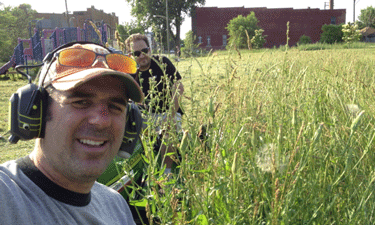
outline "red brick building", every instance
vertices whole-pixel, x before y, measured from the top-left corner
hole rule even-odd
[[[306,8],[308,9],[278,8],[247,8],[241,7],[229,8],[207,7],[198,7],[193,11],[192,18],[192,31],[197,38],[197,42],[201,43],[200,47],[212,49],[222,49],[226,47],[228,36],[228,32],[225,28],[230,20],[240,15],[246,16],[253,11],[259,22],[258,24],[264,31],[263,35],[267,35],[265,47],[270,47],[284,45],[286,44],[287,23],[289,20],[289,45],[295,45],[299,40],[302,35],[309,36],[313,43],[319,41],[322,31],[321,29],[324,24],[339,24],[346,23],[346,9],[331,9],[325,10]]]
[[[36,18],[44,18],[36,23],[39,27],[43,29],[55,29],[56,27],[60,28],[71,27],[78,27],[83,28],[83,24],[89,20],[95,23],[96,27],[100,27],[102,20],[107,26],[108,35],[110,39],[114,40],[114,34],[116,30],[117,25],[119,24],[119,20],[115,13],[106,13],[101,10],[97,9],[92,5],[90,9],[89,7],[86,11],[75,11],[67,17],[65,13],[57,14],[59,13],[37,13]]]

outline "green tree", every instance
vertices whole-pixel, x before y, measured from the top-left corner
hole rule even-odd
[[[253,48],[258,49],[262,48],[263,46],[266,42],[265,38],[267,37],[266,35],[262,35],[264,31],[263,29],[258,29],[260,30],[255,30],[255,34],[251,39],[251,43]]]
[[[184,43],[184,47],[181,48],[182,54],[187,57],[189,57],[195,55],[195,53],[199,46],[199,44],[195,44],[196,37],[195,36],[191,30],[189,30],[185,35]]]
[[[166,38],[166,7],[168,4],[168,16],[169,32],[170,40],[173,40],[177,46],[180,46],[180,40],[181,26],[185,16],[190,15],[195,6],[201,6],[205,4],[205,0],[125,0],[130,4],[132,8],[131,12],[132,16],[136,17],[138,21],[146,25],[146,28],[153,27],[153,30],[160,26],[156,26],[154,24],[160,25],[161,29],[163,30]],[[176,34],[172,33],[173,29],[176,29]],[[164,37],[163,40],[167,40]]]
[[[18,38],[29,38],[29,22],[36,18],[36,11],[32,9],[29,4],[22,4],[17,7],[9,7],[11,6],[3,7],[0,11],[0,49],[1,47],[0,56],[0,61],[8,61],[13,53],[13,50],[16,46],[18,42]]]
[[[361,36],[361,34],[358,28],[358,26],[357,24],[353,24],[349,23],[342,26],[343,37],[343,40],[347,43],[357,42],[360,40]]]
[[[8,27],[9,25],[14,23],[16,19],[11,13],[8,6],[7,8],[0,9],[0,50],[1,48],[0,55],[0,61],[5,62],[9,60],[11,55],[12,55],[12,49],[10,46],[12,45],[11,40],[11,39],[8,34]]]
[[[364,24],[364,26],[369,27],[371,27],[375,28],[375,8],[371,6],[370,6],[365,9],[362,9],[360,14],[358,18],[359,18],[360,22]]]
[[[331,44],[336,43],[342,42],[343,41],[342,37],[343,39],[342,25],[340,25],[326,24],[322,26],[322,30],[323,32],[321,35],[320,42],[325,43]]]
[[[126,22],[125,24],[121,25],[117,25],[116,29],[118,33],[118,37],[117,37],[121,43],[125,43],[123,42],[132,34],[136,33],[140,33],[144,34],[146,27],[142,24],[138,23],[134,21],[130,21],[132,22]],[[125,49],[121,49],[123,50],[124,53],[125,51]]]
[[[229,33],[228,44],[229,47],[246,48],[248,47],[248,40],[247,35],[248,34],[250,40],[255,34],[255,30],[259,29],[261,28],[257,26],[258,20],[255,16],[255,14],[256,13],[252,12],[245,17],[241,15],[231,20],[228,24],[226,28]]]

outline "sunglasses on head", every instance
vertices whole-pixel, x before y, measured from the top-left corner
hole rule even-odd
[[[137,74],[138,68],[136,61],[129,57],[121,54],[115,53],[104,54],[100,54],[90,50],[82,48],[72,48],[70,49],[66,49],[56,53],[57,58],[60,65],[72,67],[88,67],[92,65],[95,61],[98,56],[104,57],[109,68],[118,71],[129,74]]]
[[[149,47],[145,48],[144,48],[139,51],[135,51],[131,53],[133,55],[137,57],[138,57],[143,53],[147,54],[149,51]]]

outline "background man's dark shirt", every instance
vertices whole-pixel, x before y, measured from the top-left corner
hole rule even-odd
[[[165,112],[169,109],[169,105],[174,103],[171,101],[173,96],[172,95],[171,89],[175,81],[181,79],[181,76],[172,63],[167,57],[161,57],[161,61],[159,56],[151,56],[151,64],[149,69],[140,73],[139,76],[140,79],[137,81],[140,85],[145,96],[145,102],[148,106],[152,108],[152,113],[160,113]],[[183,114],[180,107],[177,112]],[[150,91],[150,86],[154,88]],[[152,86],[151,83],[155,83]],[[167,86],[169,82],[169,87]],[[160,65],[159,67],[158,62]]]

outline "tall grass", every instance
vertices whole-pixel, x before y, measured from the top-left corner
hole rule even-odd
[[[374,49],[310,51],[306,52],[295,49],[290,49],[286,52],[267,50],[262,53],[230,52],[226,54],[214,54],[204,58],[186,60],[177,66],[184,75],[185,93],[183,104],[186,114],[184,121],[185,127],[191,137],[186,139],[180,148],[182,159],[180,171],[176,180],[159,178],[158,182],[169,195],[153,197],[153,204],[158,209],[150,212],[160,217],[162,222],[202,224],[369,224],[373,219],[375,207],[373,193],[375,174],[372,164],[375,158],[373,141],[375,136],[374,121]],[[206,125],[206,137],[203,142],[197,136],[201,124]],[[156,195],[155,189],[150,188],[150,196]]]
[[[287,51],[269,50],[254,53],[245,51],[211,53],[206,57],[186,59],[176,64],[184,79],[185,93],[182,99],[182,106],[185,112],[183,126],[186,132],[181,144],[177,137],[171,138],[182,155],[178,175],[166,177],[152,155],[152,139],[145,142],[145,159],[150,165],[145,172],[149,175],[148,185],[142,194],[148,201],[146,206],[148,215],[163,224],[371,224],[375,214],[375,198],[373,194],[375,175],[373,163],[375,159],[374,146],[374,111],[375,69],[374,48],[358,49],[332,49],[321,51],[302,51],[292,48]],[[7,147],[2,143],[2,155]],[[198,138],[203,126],[205,132]]]

